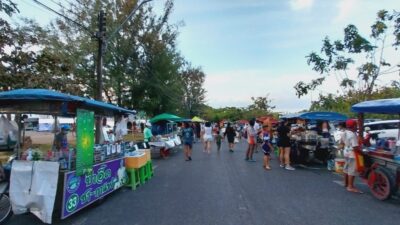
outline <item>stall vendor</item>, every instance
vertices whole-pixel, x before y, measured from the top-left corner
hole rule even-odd
[[[148,142],[152,140],[153,135],[151,129],[150,130],[151,124],[152,123],[147,122],[145,125],[144,132],[143,130],[144,136],[144,142]]]
[[[68,145],[67,135],[69,130],[69,126],[67,125],[63,125],[61,128],[60,132],[55,136],[54,145],[56,151],[60,151],[65,155],[63,156],[68,155],[69,146]]]

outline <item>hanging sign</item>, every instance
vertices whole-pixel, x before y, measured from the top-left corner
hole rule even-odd
[[[92,170],[94,158],[94,112],[80,109],[77,109],[77,139],[76,168],[76,175],[79,176],[83,175],[85,172],[89,172]]]

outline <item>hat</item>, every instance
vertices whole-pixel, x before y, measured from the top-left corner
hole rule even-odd
[[[69,125],[62,125],[61,128],[61,130],[67,130],[65,131],[69,130],[70,130],[70,129]]]
[[[146,124],[145,124],[147,127],[151,127],[151,123],[150,122],[146,122]]]
[[[357,127],[357,123],[356,120],[351,119],[347,119],[349,120],[346,120],[346,128],[351,128],[349,129],[353,128],[356,128]]]
[[[369,127],[365,127],[365,131],[370,131],[372,129]]]

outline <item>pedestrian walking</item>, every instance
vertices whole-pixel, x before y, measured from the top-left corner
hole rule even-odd
[[[184,123],[184,127],[182,130],[182,135],[184,146],[184,156],[186,161],[190,161],[193,159],[191,158],[192,152],[192,148],[194,137],[194,132],[192,128],[190,127],[188,122],[186,122]]]
[[[251,120],[249,123],[249,125],[246,132],[247,134],[248,147],[246,152],[246,156],[245,160],[249,162],[255,162],[255,160],[253,158],[254,149],[256,144],[256,137],[257,133],[254,127],[255,120]]]
[[[268,126],[269,125],[263,125],[262,140],[263,140],[262,149],[264,153],[264,161],[263,166],[266,170],[270,170],[271,169],[270,165],[270,161],[271,153],[273,149],[273,147],[271,143],[272,139],[271,136],[271,132]]]
[[[236,136],[236,132],[234,128],[232,127],[230,123],[228,123],[227,126],[226,130],[224,134],[224,138],[226,136],[228,141],[229,151],[230,152],[234,152],[234,141]]]
[[[204,151],[208,153],[209,155],[211,152],[211,143],[213,139],[212,134],[212,129],[211,124],[210,122],[206,122],[204,128],[202,132],[203,134],[202,133],[204,144]]]
[[[256,119],[254,119],[255,121],[254,128],[256,131],[257,132],[256,139],[255,150],[254,148],[255,153],[258,153],[259,152],[258,148],[259,150],[259,145],[263,143],[262,138],[261,140],[260,136],[262,132],[262,130],[260,126],[260,125]]]
[[[214,128],[214,133],[215,141],[217,146],[217,150],[219,151],[221,147],[222,138],[221,131],[219,123],[216,123],[216,124]]]
[[[354,187],[354,182],[356,174],[357,176],[356,166],[355,155],[355,151],[357,151],[358,146],[358,142],[356,133],[357,129],[357,123],[355,120],[349,119],[346,122],[346,129],[342,137],[342,141],[344,144],[344,153],[345,163],[343,171],[344,173],[344,183],[347,190],[347,191],[357,193],[362,193],[361,191]]]
[[[288,170],[295,170],[290,164],[290,146],[291,148],[290,139],[290,129],[288,126],[288,120],[283,120],[285,121],[281,121],[280,125],[277,129],[278,135],[278,142],[277,144],[279,148],[280,167],[283,167]]]

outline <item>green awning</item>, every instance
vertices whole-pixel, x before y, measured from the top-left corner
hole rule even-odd
[[[170,121],[178,121],[182,120],[182,118],[178,116],[172,114],[164,113],[162,114],[160,114],[150,119],[150,123],[155,123],[159,121],[165,120]]]

